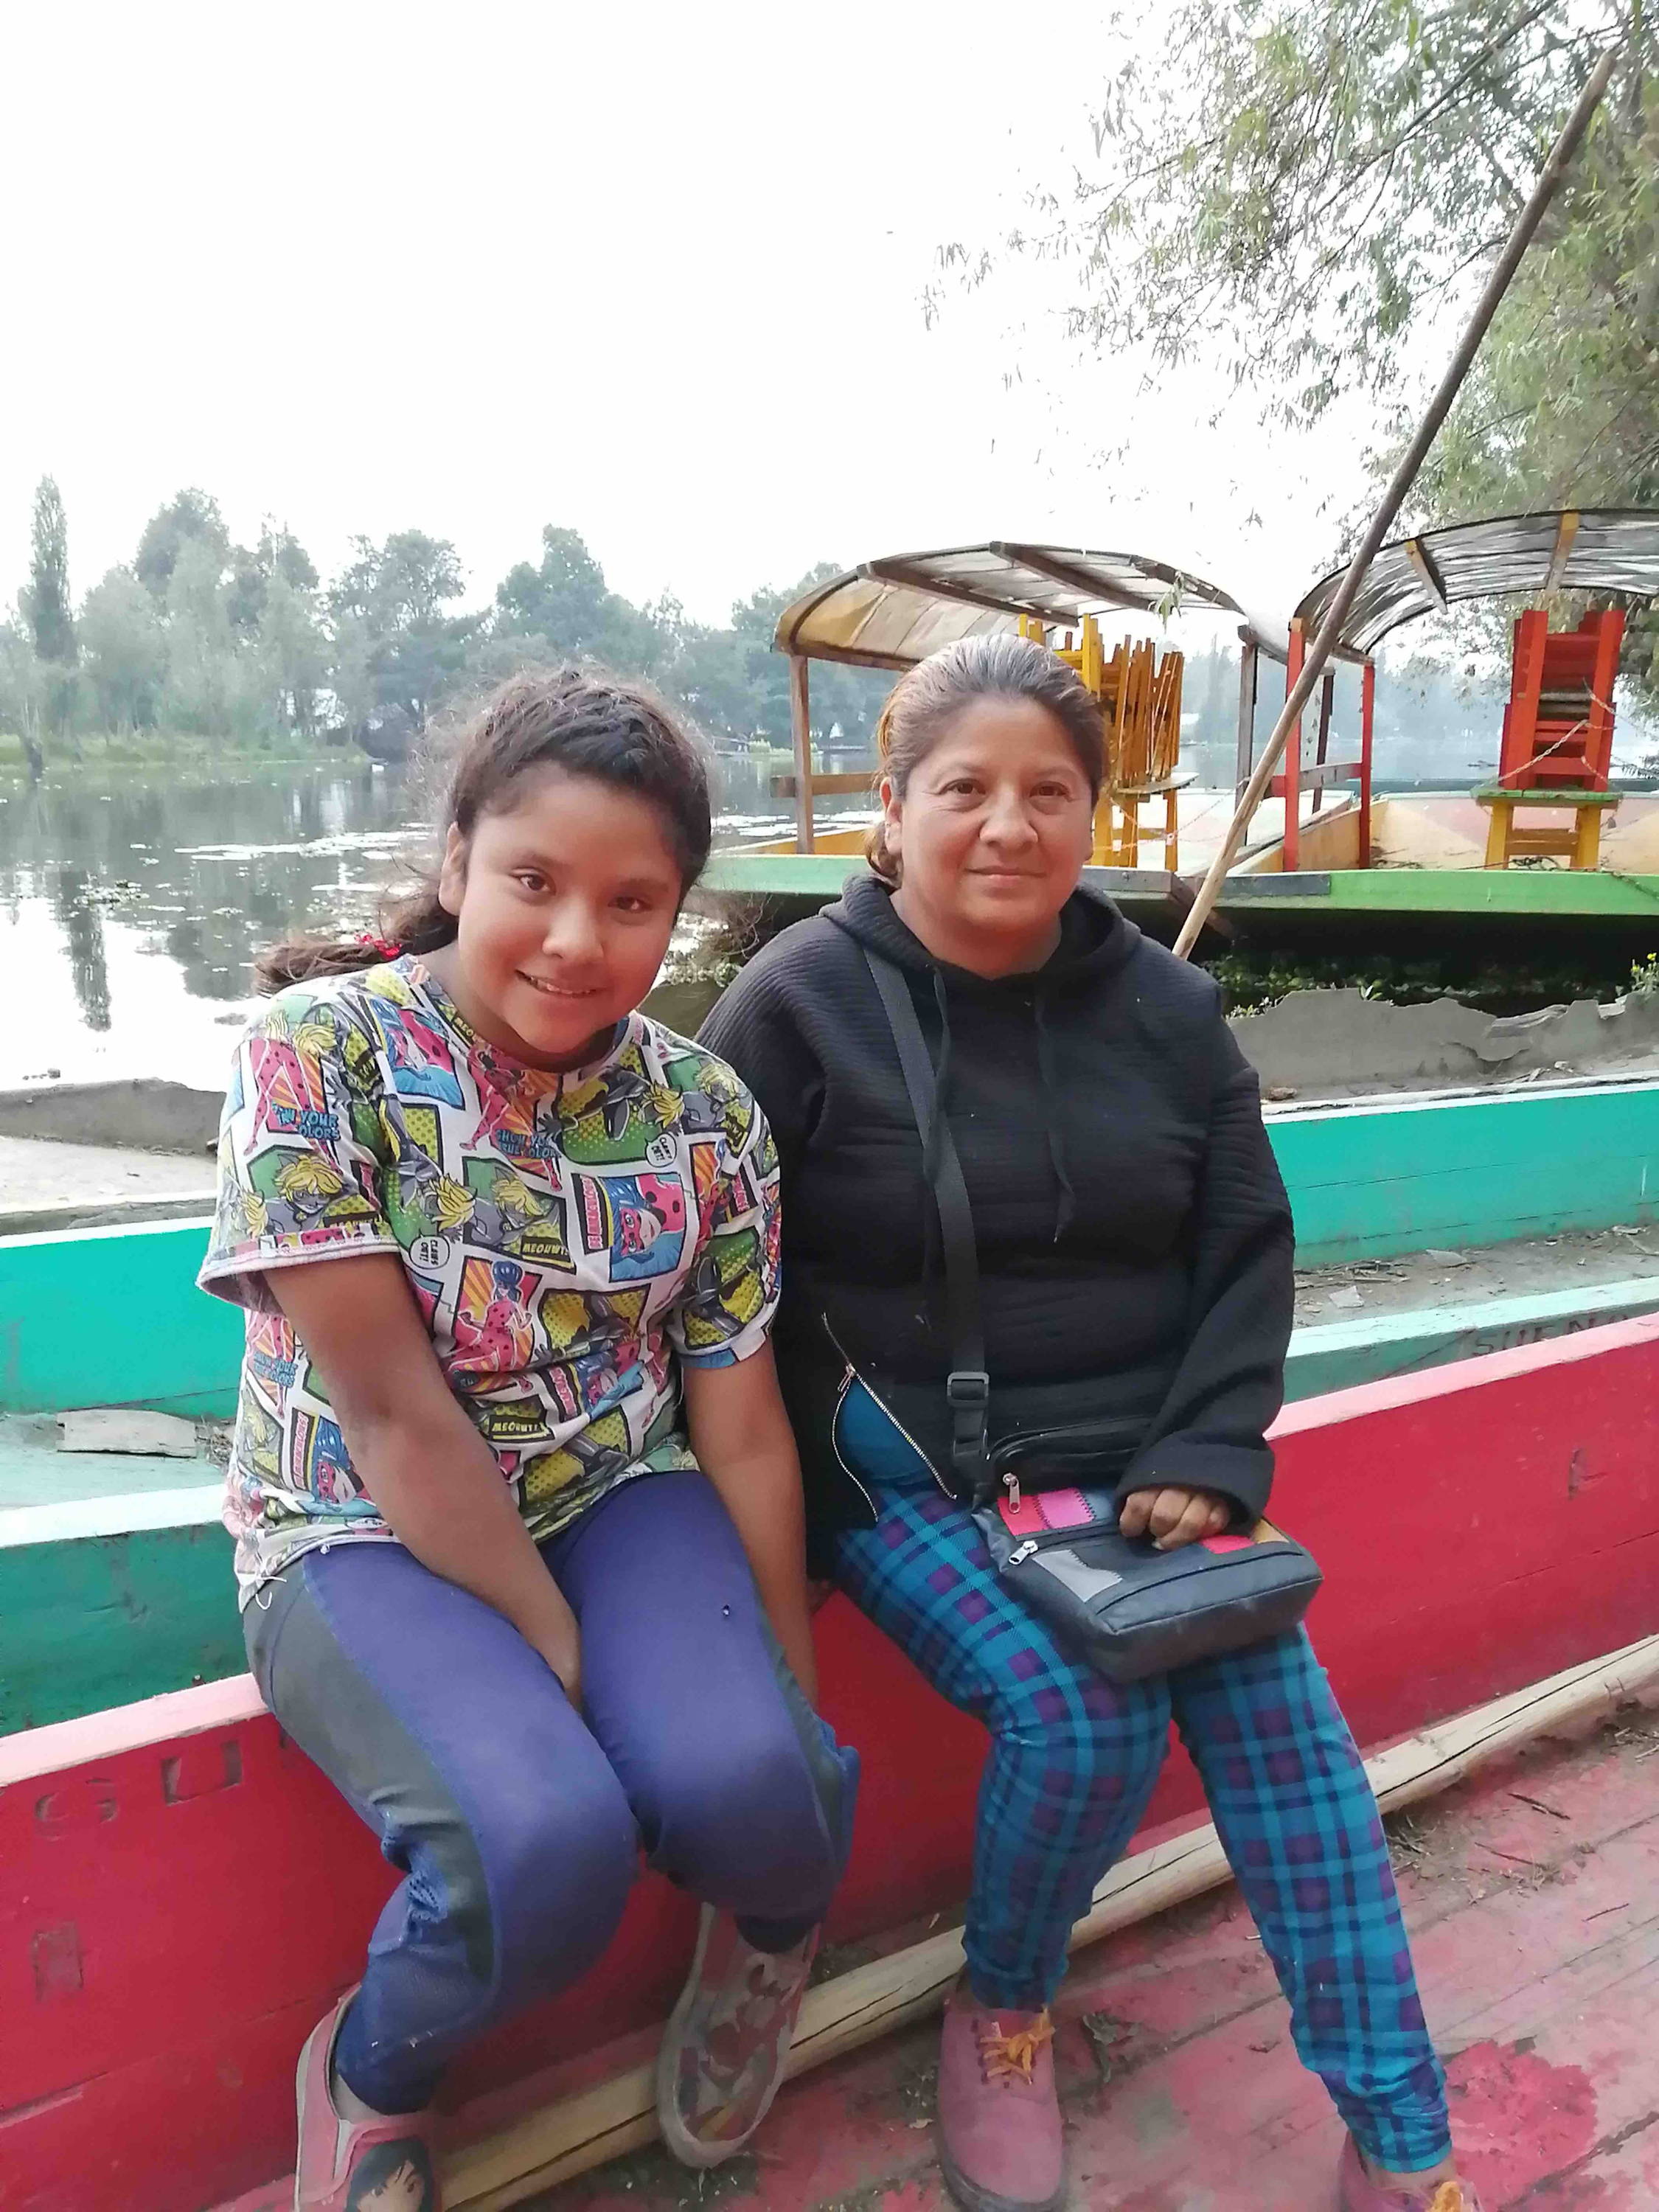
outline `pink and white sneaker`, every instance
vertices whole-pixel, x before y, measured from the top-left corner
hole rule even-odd
[[[353,2123],[338,2117],[331,2090],[334,2045],[355,1990],[316,2026],[301,2051],[297,2075],[299,2145],[294,2212],[442,2212],[433,2153],[431,2115],[426,2112]]]
[[[657,2112],[665,2143],[678,2160],[691,2167],[712,2167],[744,2148],[763,2120],[780,2086],[818,1938],[816,1929],[786,1953],[763,1953],[745,1942],[729,1912],[703,1905],[695,1958],[680,1998],[665,2033],[657,2067]]]
[[[1371,2178],[1352,2136],[1346,2142],[1338,2174],[1340,2212],[1483,2212],[1479,2199],[1468,2184],[1455,2180],[1440,2181],[1415,2191],[1386,2190]]]

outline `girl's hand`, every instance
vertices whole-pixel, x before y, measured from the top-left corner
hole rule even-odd
[[[1158,1550],[1170,1551],[1224,1531],[1234,1516],[1231,1504],[1212,1492],[1174,1486],[1139,1490],[1129,1494],[1120,1507],[1118,1529],[1126,1537],[1152,1536]]]
[[[567,1620],[543,1629],[532,1641],[533,1646],[563,1686],[572,1706],[580,1712],[581,1694],[580,1636],[575,1619],[566,1606]]]

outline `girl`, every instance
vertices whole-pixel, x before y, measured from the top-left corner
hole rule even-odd
[[[240,1044],[224,1111],[218,1220],[201,1281],[248,1309],[248,1344],[227,1492],[251,1665],[271,1711],[371,1826],[403,1878],[376,1926],[360,1984],[316,2027],[300,2060],[297,2212],[352,2212],[397,2185],[404,2212],[438,2212],[430,2103],[447,2061],[503,2014],[574,1982],[605,1950],[633,1881],[639,1851],[704,1901],[695,1963],[662,2048],[658,2104],[669,2144],[688,2163],[712,2165],[748,2140],[775,2092],[822,1917],[845,1858],[857,1766],[815,1717],[798,1465],[768,1346],[778,1276],[775,1158],[765,1121],[729,1069],[639,1012],[711,840],[703,764],[657,702],[629,686],[570,672],[509,683],[464,735],[450,784],[441,868],[393,917],[395,942],[285,945],[261,963],[275,999]]]
[[[929,1179],[939,1150],[918,1133],[865,946],[902,970],[936,1062],[937,1103],[959,1152],[975,1220],[993,1434],[1109,1422],[1128,1440],[1115,1465],[1121,1528],[1174,1547],[1255,1520],[1266,1500],[1292,1301],[1291,1221],[1249,1069],[1224,1024],[1215,988],[1079,886],[1103,770],[1100,708],[1065,664],[1033,642],[981,637],[945,649],[902,678],[882,719],[884,816],[866,875],[823,915],[786,931],[736,979],[702,1032],[751,1085],[777,1135],[787,1198],[787,1292],[778,1338],[819,1549],[848,1592],[943,1693],[990,1729],[964,1936],[968,1973],[945,2012],[939,2091],[941,2165],[969,2212],[1037,2212],[1063,2201],[1063,2168],[1048,2009],[1063,1973],[1069,1929],[1139,1824],[1176,1719],[1291,2005],[1299,2051],[1328,2083],[1350,2130],[1340,2171],[1344,2212],[1474,2208],[1451,2164],[1442,2074],[1425,2031],[1377,1812],[1352,1739],[1301,1632],[1124,1687],[1071,1657],[997,1575],[975,1524],[937,1471],[951,1468],[948,1344]]]

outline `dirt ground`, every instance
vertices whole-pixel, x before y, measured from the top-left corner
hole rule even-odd
[[[1659,1227],[1616,1226],[1606,1231],[1570,1234],[1466,1251],[1435,1249],[1392,1259],[1369,1260],[1297,1271],[1296,1321],[1301,1326],[1401,1314],[1445,1305],[1470,1305],[1493,1299],[1587,1289],[1613,1282],[1659,1275]]]

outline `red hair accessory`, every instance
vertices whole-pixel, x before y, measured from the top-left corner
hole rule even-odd
[[[357,941],[362,945],[378,952],[384,961],[392,961],[401,956],[401,946],[382,937],[368,933],[360,933]]]

